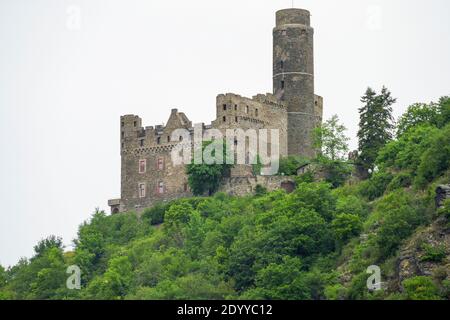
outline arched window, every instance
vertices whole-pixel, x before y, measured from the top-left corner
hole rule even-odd
[[[248,115],[249,111],[249,106],[247,105],[245,109],[245,111]]]
[[[159,137],[157,137],[157,144],[159,145],[161,142],[161,138]]]
[[[226,122],[226,116],[223,116],[223,122]]]

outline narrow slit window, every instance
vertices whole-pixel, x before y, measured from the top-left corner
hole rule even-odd
[[[281,89],[284,89],[285,87],[285,82],[283,79],[281,82]]]
[[[139,186],[139,196],[140,198],[144,198],[146,194],[146,188],[145,183],[140,183]]]
[[[164,192],[164,183],[161,181],[159,181],[158,186],[158,192],[159,194],[163,194]]]
[[[163,170],[164,168],[164,163],[163,158],[158,158],[157,163],[157,169],[159,170]]]
[[[146,159],[142,159],[140,160],[139,161],[139,173],[141,173],[141,174],[146,172]]]

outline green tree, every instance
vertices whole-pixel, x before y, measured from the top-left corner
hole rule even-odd
[[[299,258],[285,256],[279,264],[275,263],[271,263],[267,266],[259,271],[256,276],[256,287],[243,293],[242,298],[247,299],[265,299],[288,300],[303,300],[311,298],[309,286],[308,287],[302,274],[302,264]]]
[[[204,161],[200,164],[194,164],[194,158],[191,164],[187,165],[186,170],[189,185],[194,195],[203,195],[207,193],[211,195],[216,192],[222,179],[229,174],[232,165],[226,163],[227,150],[227,145],[222,141],[215,140],[213,141],[205,142],[202,147],[203,154],[207,148],[216,146],[218,149],[212,148],[211,156],[215,157],[216,150],[221,150],[223,157],[217,156],[222,159],[221,163],[208,164]]]
[[[3,266],[1,264],[0,267],[0,289],[5,286],[6,282],[6,279],[7,275],[5,270]]]
[[[37,245],[35,246],[34,247],[35,255],[38,256],[42,255],[46,250],[53,248],[57,248],[62,249],[63,247],[62,237],[57,237],[53,235],[52,235],[48,237],[39,241]]]
[[[339,119],[337,115],[333,115],[332,117],[319,127],[314,130],[314,146],[321,150],[321,154],[329,159],[333,161],[338,160],[343,160],[345,156],[349,149],[347,143],[350,139],[345,135],[346,127],[339,123]]]
[[[401,116],[398,122],[397,127],[397,137],[399,137],[412,128],[422,125],[428,125],[437,126],[439,122],[439,105],[433,103],[429,104],[417,103],[408,107],[407,111]]]
[[[362,229],[362,223],[360,218],[357,215],[342,213],[337,215],[333,220],[331,225],[336,239],[340,242],[344,242],[353,237],[358,235]]]
[[[132,266],[127,256],[119,256],[111,259],[108,264],[108,268],[104,274],[94,279],[89,285],[87,289],[88,295],[89,297],[97,299],[122,299],[127,293],[133,279]]]
[[[359,140],[358,144],[359,154],[358,162],[364,170],[373,171],[376,158],[380,149],[393,138],[394,120],[392,114],[392,106],[396,101],[386,87],[383,87],[379,95],[369,87],[361,100],[364,105],[359,110],[360,117],[359,128],[357,135]]]

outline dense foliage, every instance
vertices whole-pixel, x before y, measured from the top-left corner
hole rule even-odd
[[[370,292],[366,286],[368,265],[378,265],[383,271],[383,281],[395,278],[400,247],[419,229],[425,227],[438,217],[448,222],[450,202],[446,202],[441,209],[436,211],[433,194],[436,184],[450,181],[450,125],[447,116],[448,100],[440,99],[438,118],[429,122],[430,117],[413,117],[411,122],[407,111],[398,137],[380,148],[373,160],[378,170],[367,180],[349,183],[348,176],[338,170],[339,166],[348,167],[344,160],[333,159],[325,154],[312,162],[317,165],[326,163],[338,173],[333,179],[328,176],[320,181],[314,181],[314,176],[299,177],[295,191],[289,194],[282,190],[269,192],[260,186],[255,194],[244,197],[233,197],[220,193],[207,197],[193,197],[156,205],[139,216],[132,212],[110,216],[98,210],[80,227],[73,252],[65,252],[60,238],[50,237],[38,243],[33,258],[20,260],[18,264],[6,270],[0,266],[0,299],[292,299],[437,299],[448,298],[450,291],[447,269],[443,269],[434,276],[413,276],[402,281],[401,286]],[[428,263],[439,263],[448,256],[447,247],[421,244],[422,260]],[[75,264],[81,268],[81,290],[66,289],[66,268]],[[291,172],[301,159],[286,159],[284,170]]]

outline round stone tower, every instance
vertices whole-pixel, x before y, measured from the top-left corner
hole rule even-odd
[[[273,31],[273,91],[277,98],[286,102],[288,107],[288,154],[312,157],[315,153],[312,143],[312,132],[316,123],[314,111],[314,71],[313,48],[313,29],[310,25],[310,12],[302,9],[285,9],[276,12],[276,26]]]

